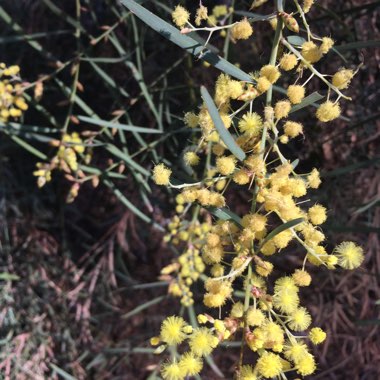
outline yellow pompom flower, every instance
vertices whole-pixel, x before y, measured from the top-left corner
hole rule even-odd
[[[200,159],[195,152],[189,151],[191,152],[186,152],[184,155],[184,160],[186,164],[186,165],[191,166],[195,166],[199,164]]]
[[[305,96],[305,89],[303,86],[299,85],[291,85],[289,87],[288,86],[287,95],[292,104],[300,104]]]
[[[160,336],[161,340],[169,345],[176,345],[181,343],[186,337],[186,335],[183,330],[185,328],[186,324],[183,318],[175,316],[170,316],[164,320],[161,326]]]
[[[334,41],[329,37],[323,37],[322,39],[322,43],[319,49],[324,54],[325,54],[333,47],[334,43]]]
[[[307,271],[298,269],[293,273],[292,277],[296,285],[301,286],[309,286],[311,282],[312,279],[310,275]]]
[[[272,378],[278,376],[279,376],[282,371],[283,367],[282,366],[282,362],[280,356],[267,351],[265,351],[263,355],[258,359],[256,368],[260,375],[264,377],[265,378]]]
[[[332,79],[332,83],[336,88],[341,89],[346,89],[350,83],[351,79],[353,78],[354,74],[353,70],[347,69],[341,69],[333,75]]]
[[[341,111],[339,103],[334,103],[331,101],[325,101],[327,102],[321,104],[317,110],[316,115],[316,116],[320,121],[324,122],[328,122],[333,120],[339,117],[341,113]]]
[[[263,277],[267,277],[273,270],[273,264],[267,261],[263,261],[256,265],[255,269],[258,274]]]
[[[210,271],[211,275],[214,277],[220,277],[224,275],[224,268],[223,266],[219,264],[214,264],[216,265],[213,265]]]
[[[327,218],[326,213],[326,208],[320,205],[315,205],[308,209],[308,216],[311,223],[315,225],[319,225],[325,222]]]
[[[312,328],[309,333],[309,337],[312,343],[315,344],[319,344],[325,341],[326,337],[326,334],[321,328],[317,327],[316,328]]]
[[[234,157],[232,156],[221,156],[223,157],[218,157],[216,161],[216,166],[219,172],[223,175],[229,175],[233,173],[236,167],[236,161]]]
[[[228,13],[228,10],[226,5],[218,5],[213,8],[212,14],[217,18],[224,16]]]
[[[190,14],[185,8],[178,4],[172,14],[172,18],[174,23],[180,28],[183,28],[189,20],[190,16]]]
[[[185,376],[194,376],[198,374],[202,369],[203,365],[203,363],[201,359],[190,352],[187,352],[181,357],[179,362],[179,366],[183,374],[184,372]]]
[[[261,131],[263,126],[263,122],[262,119],[258,113],[252,112],[253,113],[248,113],[243,116],[238,125],[239,129],[242,133],[244,133],[253,137],[255,137],[259,135]]]
[[[249,183],[250,181],[250,177],[246,170],[243,169],[236,171],[233,177],[233,181],[238,184],[240,185],[244,185]]]
[[[262,76],[257,79],[257,91],[260,93],[264,93],[270,88],[271,84],[271,83],[266,77]]]
[[[167,362],[162,365],[161,374],[164,380],[182,380],[185,378],[186,374],[180,367],[178,363],[175,361],[171,362]]]
[[[292,330],[297,331],[303,331],[307,329],[310,325],[311,321],[311,317],[307,310],[303,307],[300,307],[294,311],[289,317],[289,326]]]
[[[305,344],[291,341],[289,345],[285,345],[285,348],[284,353],[286,358],[296,363],[303,359],[305,357],[309,354],[307,347]]]
[[[294,54],[290,53],[285,53],[281,58],[279,64],[280,64],[280,68],[284,70],[285,71],[289,71],[293,69],[297,64],[297,58]]]
[[[297,292],[289,291],[283,291],[279,292],[276,292],[273,297],[273,303],[274,307],[282,312],[289,314],[290,313],[294,312],[297,308],[299,304],[299,297]]]
[[[231,29],[231,36],[233,40],[245,40],[249,38],[253,33],[253,29],[251,25],[248,20],[245,18],[239,22],[236,23]]]
[[[260,326],[264,323],[265,319],[265,316],[262,311],[252,306],[247,310],[246,318],[247,324],[250,326]]]
[[[314,189],[317,189],[321,183],[319,171],[318,171],[315,167],[307,178],[309,186]]]
[[[278,101],[275,105],[274,110],[275,118],[278,119],[286,118],[288,115],[291,109],[291,105],[290,101],[286,100],[281,100],[283,101]]]
[[[335,254],[338,258],[338,262],[341,267],[352,270],[360,266],[364,260],[363,249],[359,246],[358,246],[353,242],[345,241],[338,245],[335,249]]]
[[[233,305],[230,313],[231,317],[237,318],[241,318],[243,316],[244,310],[244,305],[241,303],[243,302],[238,302]]]
[[[273,84],[274,83],[278,80],[281,74],[280,73],[280,72],[276,66],[268,64],[268,65],[263,66],[260,71],[260,76],[265,77]]]
[[[172,172],[171,169],[167,168],[164,164],[159,164],[154,167],[153,172],[153,178],[154,182],[158,185],[163,185],[165,186],[169,184],[170,180],[170,176]]]
[[[306,41],[302,46],[301,53],[305,60],[306,60],[310,63],[314,63],[318,61],[322,58],[322,53],[321,51],[315,43],[311,41]]]
[[[287,136],[291,138],[295,138],[296,137],[303,132],[303,125],[297,122],[291,121],[287,121],[284,126],[284,132],[286,135]]]
[[[201,4],[199,8],[197,9],[196,14],[195,24],[198,26],[200,26],[202,20],[207,20],[208,16],[208,11],[207,7],[206,7]]]
[[[253,367],[249,365],[243,365],[241,368],[239,379],[240,380],[258,380],[258,378],[255,373]]]
[[[189,345],[193,354],[197,356],[205,356],[209,355],[218,344],[219,342],[217,338],[212,333],[209,329],[203,327],[201,328],[195,329],[191,336],[189,338]]]
[[[314,0],[304,0],[303,3],[302,10],[303,8],[304,13],[308,13],[309,12],[311,8],[314,3]]]
[[[313,356],[310,354],[306,354],[303,358],[298,361],[297,361],[296,365],[297,373],[298,373],[303,376],[306,376],[310,375],[315,372],[316,368],[315,360]]]
[[[196,128],[199,124],[199,116],[192,112],[187,112],[184,117],[184,121],[187,127],[188,126],[190,128]]]

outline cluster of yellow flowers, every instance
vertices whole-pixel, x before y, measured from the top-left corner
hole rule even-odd
[[[27,111],[28,106],[23,95],[23,89],[20,83],[19,84],[20,79],[18,75],[20,72],[20,67],[16,65],[6,66],[5,63],[0,63],[0,122],[5,123],[9,121],[9,119],[16,119],[22,116],[23,112]]]
[[[322,182],[316,168],[305,174],[296,173],[296,162],[290,163],[281,152],[279,143],[285,144],[305,131],[302,124],[290,118],[294,107],[301,104],[306,95],[306,85],[312,76],[319,77],[328,87],[327,100],[317,108],[316,117],[322,122],[334,120],[341,112],[338,101],[341,97],[348,98],[340,91],[347,88],[354,74],[354,70],[342,69],[333,75],[330,82],[314,68],[313,64],[322,58],[334,46],[330,37],[317,38],[308,33],[309,39],[296,48],[281,36],[284,24],[291,31],[297,30],[295,15],[288,15],[281,11],[277,17],[277,39],[274,44],[275,54],[280,43],[284,48],[280,56],[273,55],[273,59],[252,76],[254,83],[246,84],[221,73],[216,83],[214,101],[219,113],[220,120],[212,117],[207,103],[203,104],[198,112],[188,112],[183,119],[189,128],[199,127],[201,131],[196,149],[186,153],[184,159],[188,166],[204,166],[204,177],[194,183],[174,186],[169,180],[173,172],[162,163],[153,169],[153,179],[158,184],[181,189],[179,206],[184,203],[215,213],[215,209],[224,212],[224,217],[210,225],[194,239],[194,222],[184,229],[185,221],[176,217],[171,226],[171,239],[189,243],[188,247],[175,267],[178,272],[181,264],[187,272],[189,249],[192,255],[202,253],[203,263],[208,266],[208,277],[203,278],[205,290],[203,297],[204,307],[218,310],[218,320],[207,314],[198,314],[198,321],[203,327],[189,327],[181,317],[170,316],[163,322],[160,336],[152,338],[152,345],[159,345],[157,353],[163,352],[167,346],[173,347],[171,360],[162,366],[162,375],[165,380],[178,380],[201,373],[202,357],[209,354],[223,340],[241,339],[242,347],[236,377],[241,380],[267,379],[277,377],[284,379],[290,370],[301,376],[311,375],[317,370],[316,362],[308,347],[308,343],[319,344],[325,340],[327,334],[318,327],[312,327],[312,318],[309,312],[301,303],[301,288],[310,286],[312,279],[307,267],[312,265],[333,270],[338,266],[349,270],[357,268],[364,259],[363,250],[353,242],[343,242],[329,253],[324,244],[325,236],[320,227],[327,220],[327,209],[318,203],[307,206],[306,195],[309,189],[317,189]],[[274,270],[272,256],[277,255],[292,244],[300,245],[305,254],[302,266],[285,275],[279,275]],[[226,209],[226,193],[245,186],[253,201],[244,215],[239,216]],[[295,83],[288,86],[285,99],[279,99],[272,105],[272,85],[278,81],[284,73],[292,70],[296,75]],[[235,131],[234,141],[244,155],[239,157],[214,125],[219,121],[228,129]],[[189,13],[179,5],[173,13],[173,20],[181,28],[189,24]],[[238,34],[232,36],[234,40],[248,38],[247,19],[226,27],[236,28]],[[268,97],[263,113],[253,111],[253,101],[264,93]],[[305,0],[302,8],[296,0],[298,11],[309,32],[305,17],[313,2]],[[244,361],[244,346],[257,353],[258,358],[254,364]],[[208,15],[202,4],[196,15],[203,20]],[[186,340],[191,350],[179,354]],[[301,85],[302,75],[310,71],[310,77]],[[334,103],[329,97],[333,91],[338,97]],[[244,102],[236,111],[232,108]]]
[[[77,132],[70,133],[72,134],[65,133],[60,141],[56,140],[51,141],[51,145],[58,148],[56,153],[48,163],[39,162],[36,164],[37,170],[33,172],[33,175],[37,177],[37,183],[39,187],[43,187],[46,183],[51,181],[52,177],[51,178],[52,171],[56,169],[61,170],[70,178],[67,179],[73,179],[72,174],[78,172],[78,154],[82,155],[85,151],[85,147],[81,138]],[[72,193],[71,195],[74,199],[77,194],[78,186],[76,185],[72,187]],[[86,162],[90,159],[90,153],[85,158]]]
[[[201,223],[196,217],[190,222],[182,218],[185,208],[185,200],[181,193],[176,198],[176,211],[178,215],[174,216],[168,226],[169,233],[164,237],[164,241],[171,243],[176,251],[183,252],[173,262],[165,267],[161,271],[161,279],[169,282],[169,293],[176,297],[181,297],[181,303],[185,306],[189,306],[194,303],[193,294],[190,287],[196,281],[197,281],[205,269],[205,265],[200,255],[204,240],[211,227],[210,217]]]

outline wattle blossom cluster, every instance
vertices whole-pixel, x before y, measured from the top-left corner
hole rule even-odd
[[[326,333],[314,325],[311,314],[302,304],[302,288],[312,286],[311,265],[332,271],[338,267],[350,270],[359,267],[364,258],[362,249],[353,242],[343,242],[331,251],[326,248],[326,238],[320,226],[327,220],[327,209],[322,205],[310,202],[307,196],[309,190],[318,188],[321,183],[320,175],[316,167],[306,174],[297,172],[297,161],[290,162],[281,151],[281,145],[308,133],[294,115],[295,111],[307,105],[307,83],[314,77],[318,77],[327,87],[326,97],[316,109],[316,122],[330,122],[341,115],[339,100],[348,97],[340,91],[347,88],[355,72],[344,68],[333,74],[330,81],[315,69],[314,64],[328,54],[334,43],[332,38],[313,36],[306,21],[305,14],[309,11],[314,1],[305,1],[302,5],[295,0],[296,12],[289,15],[279,8],[276,16],[267,19],[277,28],[270,62],[252,75],[252,83],[244,83],[221,73],[216,83],[213,100],[219,116],[213,114],[210,103],[206,98],[198,111],[186,113],[184,120],[188,128],[200,130],[196,146],[184,154],[183,160],[192,170],[194,179],[192,183],[177,185],[171,183],[172,170],[160,163],[153,170],[153,179],[158,184],[180,189],[177,215],[169,227],[170,235],[166,240],[185,247],[178,259],[163,270],[164,275],[177,271],[183,283],[191,284],[197,279],[204,281],[203,303],[207,311],[197,316],[199,327],[187,325],[182,317],[171,316],[163,322],[160,335],[153,338],[151,343],[158,346],[157,353],[161,353],[169,346],[172,358],[162,366],[161,376],[167,380],[181,380],[200,373],[203,366],[203,357],[208,355],[223,341],[240,341],[242,349],[236,372],[236,379],[247,380],[278,378],[286,379],[289,372],[301,377],[313,374],[318,368],[309,346],[321,344],[326,339]],[[178,5],[173,14],[173,21],[185,33],[194,30],[213,32],[217,30],[229,30],[229,37],[234,41],[250,38],[254,31],[248,18],[229,24],[225,22],[232,10],[228,10],[217,17],[214,9],[211,16],[202,4],[196,13],[195,26],[207,22],[212,27],[196,28],[190,23],[190,12]],[[247,191],[251,200],[244,215],[237,215],[228,209],[226,194],[237,189]],[[275,269],[273,257],[292,253],[302,254],[303,264],[280,275]],[[188,280],[180,272],[189,269],[188,262],[199,261],[201,257],[204,266],[197,276]],[[297,18],[302,20],[307,39],[299,38],[300,44],[291,44],[285,34],[299,32]],[[292,82],[286,89],[286,96],[272,95],[273,85],[280,83],[285,73]],[[199,221],[200,210],[206,210],[216,217],[204,229]],[[247,349],[257,353],[257,361],[248,361]],[[261,110],[253,105],[263,103],[266,96],[266,106]],[[192,212],[191,222],[186,222],[186,216]],[[284,48],[278,53],[280,44]],[[198,227],[202,232],[194,233]]]
[[[23,89],[20,83],[20,79],[19,75],[20,71],[20,67],[16,65],[7,66],[3,63],[0,63],[0,123],[6,123],[10,120],[20,118],[24,112],[28,109],[28,106],[23,95]]]

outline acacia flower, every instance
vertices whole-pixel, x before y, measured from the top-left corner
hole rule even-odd
[[[321,328],[317,327],[316,328],[312,328],[309,333],[309,337],[312,343],[315,344],[319,344],[323,342],[326,338],[326,334]]]
[[[352,270],[360,266],[364,259],[363,250],[360,246],[358,246],[353,242],[345,241],[338,245],[335,249],[335,253],[338,258],[338,262],[341,267]]]
[[[167,168],[163,163],[156,165],[153,170],[153,178],[154,182],[158,185],[164,185],[164,186],[168,185],[170,180],[170,176],[172,172],[171,169]]]
[[[245,40],[249,38],[253,33],[253,29],[251,25],[248,20],[245,18],[239,22],[236,23],[231,29],[231,36],[233,40]]]
[[[190,16],[190,14],[185,8],[178,4],[172,14],[172,18],[174,23],[180,28],[183,28],[189,20]]]
[[[258,359],[257,364],[257,369],[260,374],[265,378],[272,378],[278,376],[282,371],[282,362],[280,356],[277,355],[267,351],[265,351],[263,355]]]
[[[163,321],[161,328],[160,337],[162,341],[170,345],[176,345],[181,343],[186,337],[186,335],[183,330],[186,325],[186,323],[183,318],[175,316],[170,316]]]

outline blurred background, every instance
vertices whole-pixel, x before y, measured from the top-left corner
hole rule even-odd
[[[159,281],[160,269],[171,261],[174,253],[162,239],[175,207],[173,192],[155,186],[149,177],[153,164],[163,160],[178,174],[185,169],[178,157],[192,137],[182,120],[184,114],[200,105],[199,87],[204,84],[211,89],[219,72],[206,66],[150,29],[115,0],[1,0],[0,5],[0,63],[20,66],[20,82],[27,88],[24,95],[29,108],[18,122],[0,123],[0,370],[4,379],[155,379],[154,371],[159,360],[149,345],[149,338],[157,334],[162,319],[180,310],[179,300],[167,296],[167,283]],[[322,73],[333,73],[342,66],[353,68],[362,65],[348,92],[353,102],[342,102],[344,112],[338,121],[323,125],[316,123],[306,107],[299,115],[305,126],[305,138],[288,145],[287,154],[290,159],[299,158],[302,173],[317,167],[322,171],[323,185],[311,197],[329,208],[329,219],[324,229],[331,245],[344,240],[354,240],[364,247],[367,259],[357,271],[324,271],[315,267],[313,285],[303,295],[304,303],[310,310],[316,323],[328,331],[328,340],[316,353],[320,365],[312,379],[352,379],[375,380],[380,378],[380,242],[380,112],[379,107],[380,1],[358,0],[319,0],[309,14],[310,24],[316,34],[332,36],[337,48],[318,64]],[[268,61],[273,33],[269,23],[255,23],[255,38],[235,45],[219,37],[212,41],[215,49],[247,72],[255,71]],[[205,368],[205,379],[231,379],[238,350],[220,348],[214,356],[215,365]],[[77,132],[84,149],[75,151],[77,172],[54,161],[60,139]],[[149,0],[144,5],[165,20],[170,20],[170,14],[177,2]],[[38,165],[57,165],[46,185],[36,172]],[[134,129],[112,128],[110,122],[150,129],[141,133]],[[295,256],[287,256],[280,265],[285,269],[298,263]],[[267,15],[274,11],[270,0],[257,11]],[[237,207],[246,201],[246,196],[237,191],[234,201]],[[238,3],[239,9],[249,10],[250,1]],[[194,10],[199,3],[187,1],[188,8]],[[318,81],[310,87],[324,93]],[[211,7],[219,2],[205,0],[204,5]]]

